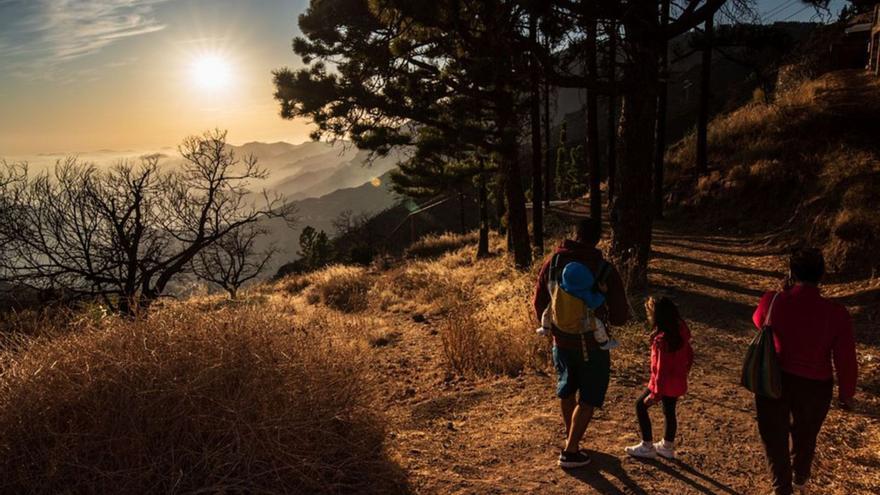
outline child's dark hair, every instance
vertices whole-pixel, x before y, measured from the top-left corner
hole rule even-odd
[[[654,309],[654,322],[659,334],[661,331],[668,346],[669,351],[674,352],[681,348],[683,341],[680,330],[681,320],[680,314],[677,307],[669,297],[661,297],[655,300]]]

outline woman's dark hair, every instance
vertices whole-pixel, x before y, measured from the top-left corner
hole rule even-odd
[[[790,256],[789,262],[789,266],[791,274],[796,281],[814,284],[818,284],[825,272],[825,267],[824,258],[821,251],[815,248],[799,248],[793,250]]]
[[[654,322],[657,328],[657,333],[662,333],[666,342],[667,342],[669,351],[674,352],[681,348],[683,341],[680,330],[681,320],[680,314],[676,305],[667,297],[661,297],[655,300],[654,311]]]

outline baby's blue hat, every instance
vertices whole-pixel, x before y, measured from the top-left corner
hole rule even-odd
[[[605,296],[598,292],[593,290],[595,280],[591,270],[581,263],[577,262],[570,262],[563,268],[562,278],[560,286],[564,291],[584,301],[592,310],[604,304]]]

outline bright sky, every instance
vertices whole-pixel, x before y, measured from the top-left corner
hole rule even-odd
[[[0,157],[39,153],[96,151],[101,149],[128,150],[152,150],[179,143],[185,136],[216,127],[229,130],[231,141],[238,143],[254,140],[300,142],[307,139],[308,124],[281,120],[272,92],[271,70],[285,65],[296,67],[300,60],[291,52],[291,40],[298,32],[296,20],[309,0],[0,0]],[[758,9],[769,20],[809,20],[815,11],[803,8],[800,0],[758,0]],[[836,16],[844,0],[832,0],[831,10]]]
[[[230,130],[231,141],[239,143],[252,140],[300,142],[307,139],[308,129],[305,123],[281,120],[274,100],[271,70],[285,65],[296,66],[300,62],[291,49],[291,39],[298,34],[297,17],[305,8],[308,0],[0,0],[0,156],[53,152],[82,152],[103,149],[154,149],[179,143],[183,137],[216,127]]]

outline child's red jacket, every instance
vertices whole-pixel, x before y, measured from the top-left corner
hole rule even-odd
[[[652,340],[651,353],[651,373],[648,388],[654,397],[679,397],[685,394],[687,390],[687,377],[693,363],[693,350],[690,342],[691,336],[689,329],[685,322],[681,320],[680,327],[680,332],[682,339],[682,345],[675,351],[670,351],[667,343],[662,332],[658,333]]]

